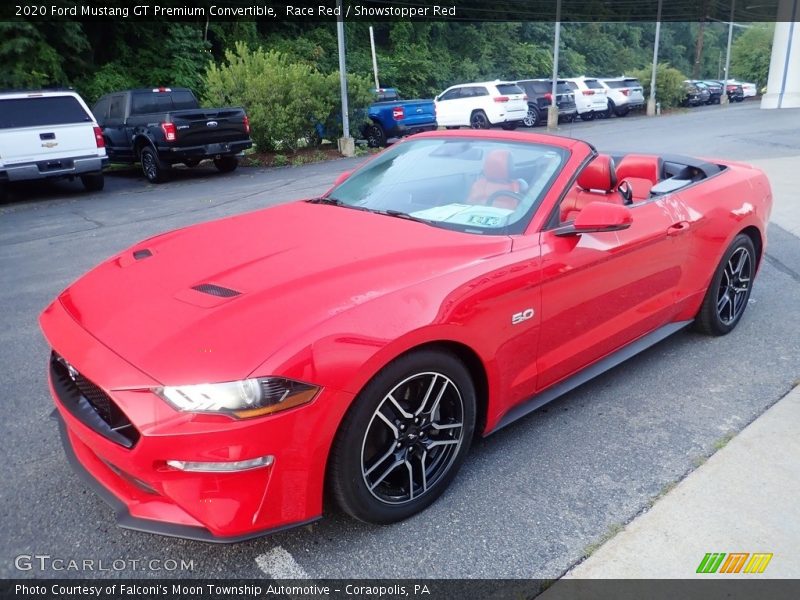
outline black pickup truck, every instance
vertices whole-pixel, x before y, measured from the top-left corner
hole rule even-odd
[[[182,163],[192,168],[204,159],[212,159],[220,172],[232,172],[238,165],[237,155],[252,145],[248,118],[243,108],[200,108],[197,99],[190,89],[158,87],[150,89],[137,89],[117,92],[105,95],[94,106],[93,113],[102,131],[110,162],[125,163],[140,162],[145,176],[150,182],[157,183],[166,180],[173,164]]]

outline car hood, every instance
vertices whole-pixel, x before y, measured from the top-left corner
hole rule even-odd
[[[482,236],[450,231],[407,220],[329,205],[296,202],[190,227],[147,239],[96,267],[64,291],[58,299],[77,322],[102,343],[163,385],[236,380],[247,376],[274,352],[320,323],[355,306],[511,249],[511,239],[505,236]]]

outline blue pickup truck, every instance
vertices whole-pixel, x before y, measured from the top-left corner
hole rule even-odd
[[[436,129],[437,125],[434,100],[402,100],[396,88],[381,88],[376,90],[377,101],[369,107],[368,112],[369,121],[365,126],[362,132],[370,147],[382,147],[386,145],[388,139]]]

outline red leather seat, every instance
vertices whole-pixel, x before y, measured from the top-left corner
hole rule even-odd
[[[633,201],[645,200],[650,197],[651,188],[662,179],[663,162],[660,157],[640,154],[628,154],[622,158],[616,170],[619,182],[628,184],[632,192]]]
[[[510,152],[506,150],[494,150],[487,155],[484,163],[482,175],[473,185],[466,201],[469,204],[486,204],[493,194],[500,191],[521,192],[521,181],[512,179],[513,169],[513,159]],[[499,195],[492,203],[493,206],[513,210],[517,208],[518,201],[512,197]]]
[[[576,181],[576,185],[567,195],[562,202],[560,208],[561,223],[573,220],[586,204],[595,201],[622,203],[622,197],[617,191],[617,176],[614,161],[609,155],[599,155],[580,172]]]

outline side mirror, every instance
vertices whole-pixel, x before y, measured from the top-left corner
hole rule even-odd
[[[629,228],[633,220],[631,210],[624,205],[600,201],[595,201],[586,205],[579,213],[572,225],[565,226],[556,231],[556,235],[563,236],[577,235],[584,233],[607,232],[622,230]]]
[[[353,172],[353,170],[349,170],[341,173],[335,180],[333,184],[333,187],[337,186],[344,182]]]

